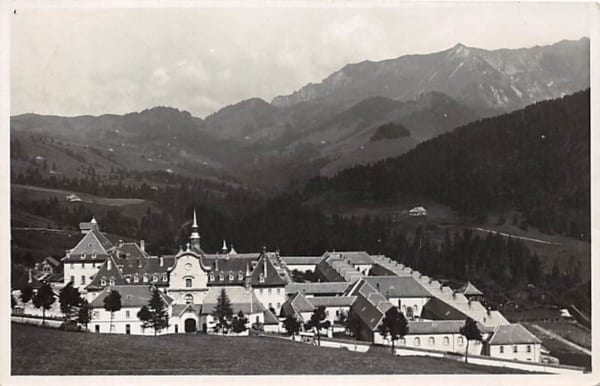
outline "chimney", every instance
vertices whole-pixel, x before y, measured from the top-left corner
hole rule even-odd
[[[140,240],[140,249],[145,252],[145,240]]]
[[[110,259],[108,259],[107,262],[107,269],[108,271],[112,270],[112,263]]]
[[[164,265],[164,259],[161,255],[160,260],[160,267],[163,267]]]
[[[267,258],[266,253],[263,257],[263,271],[264,277],[266,280],[267,274]]]
[[[32,270],[30,269],[28,269],[28,283],[31,284],[32,282]]]
[[[138,263],[138,268],[142,268],[142,264],[141,259],[137,259]]]

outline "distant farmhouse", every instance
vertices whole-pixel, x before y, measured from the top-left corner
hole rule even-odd
[[[146,252],[144,240],[139,243],[123,242],[113,243],[102,233],[96,219],[79,224],[83,238],[62,259],[62,283],[54,287],[56,291],[66,283],[72,282],[86,298],[93,308],[90,330],[98,333],[155,334],[148,328],[144,329],[137,315],[141,307],[148,304],[154,289],[159,289],[161,298],[168,311],[169,325],[161,334],[212,332],[216,322],[212,315],[222,290],[227,293],[234,315],[243,311],[250,327],[266,332],[285,332],[282,321],[290,316],[305,324],[316,308],[323,307],[329,324],[327,335],[345,331],[341,319],[352,317],[359,322],[357,339],[380,344],[391,344],[377,332],[386,312],[396,306],[408,319],[408,333],[395,344],[399,347],[465,354],[467,339],[459,332],[468,317],[474,320],[482,334],[482,342],[472,341],[468,353],[522,361],[541,362],[544,357],[541,341],[519,324],[511,324],[499,311],[486,308],[480,303],[483,293],[470,281],[455,291],[436,280],[382,255],[371,255],[363,251],[327,252],[320,256],[281,256],[276,252],[239,253],[225,242],[217,253],[207,253],[202,249],[195,211],[189,242],[174,255],[152,256]],[[47,258],[37,269],[41,276],[29,278],[30,282],[49,279],[61,271],[55,259]],[[112,289],[121,293],[122,308],[112,316],[104,308],[104,299]],[[292,275],[310,271],[315,274],[320,282],[295,282]],[[46,314],[60,316],[60,310],[56,306]]]
[[[417,206],[419,207],[415,207],[409,210],[409,215],[415,217],[427,216],[427,210],[422,206]]]

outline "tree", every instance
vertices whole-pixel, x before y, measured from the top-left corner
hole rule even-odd
[[[73,287],[73,282],[69,282],[67,285],[62,288],[59,294],[59,300],[61,312],[64,314],[64,324],[65,331],[67,326],[67,322],[74,317],[74,311],[75,307],[79,307],[82,301],[78,289]]]
[[[112,332],[112,323],[114,315],[114,312],[118,311],[122,308],[121,301],[121,296],[119,292],[115,290],[111,290],[109,294],[105,297],[103,301],[105,310],[110,312],[111,316],[110,319],[110,323],[109,332]]]
[[[347,319],[346,317],[345,325],[346,331],[349,331],[354,337],[358,338],[362,325],[362,323],[357,314],[353,312],[349,312]]]
[[[142,306],[137,315],[142,322],[142,327],[146,328],[150,327],[154,329],[154,336],[163,329],[168,327],[168,311],[165,306],[165,304],[158,290],[155,286],[152,291],[152,296],[147,305]]]
[[[291,315],[287,317],[286,317],[284,321],[283,322],[284,328],[285,328],[288,335],[292,336],[297,334],[300,330],[301,323],[297,320],[295,316]]]
[[[45,314],[46,310],[50,309],[52,305],[56,300],[56,296],[53,291],[51,287],[48,283],[43,283],[36,293],[33,298],[33,303],[36,308],[42,308],[43,315],[42,321],[42,325],[46,324],[45,323]]]
[[[312,328],[316,329],[317,339],[318,344],[320,347],[320,331],[322,327],[326,327],[324,321],[326,317],[325,308],[324,306],[318,306],[314,311],[307,325],[308,328]]]
[[[214,310],[211,315],[216,319],[217,319],[217,323],[215,327],[216,331],[221,330],[224,334],[230,327],[233,314],[230,301],[228,297],[224,288],[223,288],[219,297],[217,300],[217,304]]]
[[[476,340],[481,341],[482,339],[481,333],[475,321],[471,318],[467,318],[464,326],[460,328],[459,332],[466,338],[467,342],[465,356],[465,363],[469,362],[468,361],[468,357],[469,341],[472,340]]]
[[[92,319],[92,312],[93,310],[91,306],[86,299],[82,298],[78,312],[77,322],[84,325],[87,332],[89,323]]]
[[[241,309],[238,314],[233,319],[232,324],[232,328],[233,332],[238,333],[244,332],[247,328],[246,325],[248,321],[248,320],[244,315],[244,314]]]
[[[408,333],[408,327],[406,319],[403,314],[399,311],[397,307],[391,307],[386,313],[378,329],[379,334],[385,338],[389,336],[391,341],[391,347],[393,353],[394,351],[395,341],[401,338]]]
[[[20,294],[20,298],[23,303],[26,303],[30,301],[33,297],[34,293],[33,292],[33,288],[29,285],[27,285],[21,289]]]

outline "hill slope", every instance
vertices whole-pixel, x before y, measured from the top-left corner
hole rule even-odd
[[[482,217],[491,210],[514,208],[524,213],[529,224],[537,226],[543,231],[561,233],[590,240],[590,94],[588,90],[560,99],[539,103],[509,114],[474,122],[421,144],[403,156],[382,161],[370,166],[361,166],[343,171],[334,178],[315,181],[310,189],[321,192],[326,191],[348,192],[357,197],[381,199],[392,198],[397,192],[421,195],[449,205],[464,213]]]

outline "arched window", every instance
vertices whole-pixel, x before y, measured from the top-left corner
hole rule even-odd
[[[92,253],[92,259],[95,259],[97,254],[96,253],[95,249]]]
[[[167,282],[168,281],[168,277],[166,273],[163,273],[162,276],[162,280],[163,282]]]
[[[239,271],[238,274],[238,280],[240,280],[240,281],[244,279],[244,276],[242,271]]]
[[[502,353],[504,353],[504,346],[500,346],[499,348],[499,352]]]
[[[420,339],[419,337],[415,337],[414,340],[414,346],[420,346]]]
[[[259,276],[259,281],[260,283],[264,283],[265,281],[264,273],[263,275],[262,272]]]
[[[184,298],[185,303],[188,304],[193,304],[193,295],[189,294],[186,294]]]
[[[136,274],[133,279],[134,283],[138,283],[139,281],[139,276]]]
[[[83,252],[81,254],[81,259],[85,259],[86,258],[86,254],[87,253]]]
[[[145,273],[143,276],[143,282],[146,283],[148,282],[148,277]]]
[[[233,272],[230,272],[229,275],[229,280],[232,281],[234,280],[234,276]]]
[[[460,336],[459,338],[458,336],[457,342],[459,346],[462,346],[464,342],[464,340],[462,336]]]
[[[185,284],[186,288],[191,288],[192,286],[192,279],[190,278],[186,278],[185,280]]]
[[[209,280],[212,281],[216,280],[215,279],[215,277],[213,273],[212,272],[209,276]]]
[[[109,283],[112,287],[113,286],[115,285],[115,281],[114,277],[112,277],[109,279]]]
[[[222,281],[224,280],[224,275],[221,271],[221,273],[219,273],[219,280]]]
[[[154,283],[158,282],[158,276],[157,275],[153,275],[153,281]]]
[[[519,346],[515,345],[513,347],[513,352],[516,353],[518,352],[518,347]]]
[[[527,345],[527,352],[530,353],[531,351],[531,345]]]
[[[100,285],[102,286],[106,286],[106,278],[104,277],[102,277],[100,281]]]
[[[444,346],[448,346],[449,344],[449,339],[446,335],[443,339],[443,344]]]
[[[435,338],[433,337],[429,337],[428,342],[429,346],[434,346],[435,344]]]
[[[413,307],[413,310],[415,315],[418,314],[418,305],[415,304]]]

